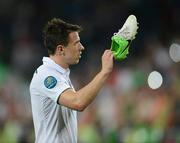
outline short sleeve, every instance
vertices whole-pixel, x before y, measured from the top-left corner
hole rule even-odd
[[[47,76],[49,77],[44,78],[42,90],[43,94],[44,95],[50,98],[55,102],[57,103],[59,97],[63,92],[69,88],[71,88],[69,84],[65,81],[67,80],[59,79],[55,78],[57,77],[51,76]]]

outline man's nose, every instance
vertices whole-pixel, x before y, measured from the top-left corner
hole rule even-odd
[[[81,44],[80,47],[81,50],[85,50],[84,46]]]

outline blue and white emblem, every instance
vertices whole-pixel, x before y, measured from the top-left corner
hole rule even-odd
[[[57,79],[56,78],[52,76],[50,76],[46,77],[46,79],[44,80],[44,84],[46,88],[51,89],[56,86],[57,82]]]

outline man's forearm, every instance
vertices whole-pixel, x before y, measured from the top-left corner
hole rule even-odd
[[[108,78],[109,77],[109,73],[105,73],[102,71],[98,73],[91,82],[84,87],[78,91],[76,92],[79,103],[81,105],[82,109],[86,108],[92,101],[97,95],[100,90]]]

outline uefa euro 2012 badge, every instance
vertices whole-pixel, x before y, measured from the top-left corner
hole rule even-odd
[[[51,89],[55,87],[57,83],[57,79],[56,78],[52,76],[49,76],[47,77],[46,78],[44,81],[44,84],[46,88]]]

